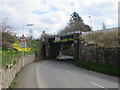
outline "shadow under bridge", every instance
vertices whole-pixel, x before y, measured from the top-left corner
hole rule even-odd
[[[64,36],[60,36],[62,37],[56,36],[57,37],[52,37],[48,39],[48,43],[46,45],[46,53],[45,54],[47,59],[73,59],[74,57],[73,56],[74,52],[73,49],[74,51],[73,43],[74,39],[73,41],[73,35],[68,35]]]

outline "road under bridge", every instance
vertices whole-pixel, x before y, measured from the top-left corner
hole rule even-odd
[[[45,42],[44,40],[43,44],[44,58],[47,59],[56,59],[57,57],[61,57],[59,55],[63,54],[64,53],[65,53],[64,56],[61,56],[67,58],[66,57],[73,59],[77,59],[78,55],[79,51],[78,53],[79,47],[80,35],[82,34],[78,33],[74,33],[74,34],[62,36],[53,36],[45,39]],[[72,49],[72,51],[68,50],[71,49]],[[71,56],[68,56],[69,54]],[[65,56],[66,54],[67,56]]]

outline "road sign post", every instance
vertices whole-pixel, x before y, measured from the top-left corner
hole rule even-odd
[[[24,68],[24,49],[22,47],[22,54],[23,66]]]
[[[20,37],[19,43],[20,41],[20,46],[22,49],[22,60],[23,62],[22,63],[24,68],[24,48],[28,47],[27,46],[27,40],[23,34],[22,37]]]

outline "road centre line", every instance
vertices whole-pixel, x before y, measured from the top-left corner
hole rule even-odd
[[[106,90],[110,90],[109,89],[103,86],[91,81],[88,82],[90,83],[97,86]],[[78,77],[78,75],[68,70],[65,72],[67,72],[77,77]]]
[[[97,86],[106,90],[110,90],[109,89],[103,86],[91,81],[89,81],[89,83],[93,83],[92,84]],[[77,77],[78,77],[78,75],[68,70],[65,72],[67,72]]]
[[[104,88],[106,90],[110,90],[108,89],[103,86],[91,81],[88,81],[91,83],[101,88]]]

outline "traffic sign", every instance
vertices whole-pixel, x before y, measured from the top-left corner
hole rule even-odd
[[[27,42],[27,40],[25,36],[23,34],[22,37],[21,36],[19,41],[22,42]]]
[[[55,41],[57,42],[60,42],[60,37],[55,37]]]
[[[20,42],[20,47],[22,48],[26,48],[27,47],[27,43],[25,42]]]
[[[20,47],[22,48],[26,48],[27,46],[27,40],[25,36],[23,34],[22,37],[21,36],[19,41],[20,43]]]

